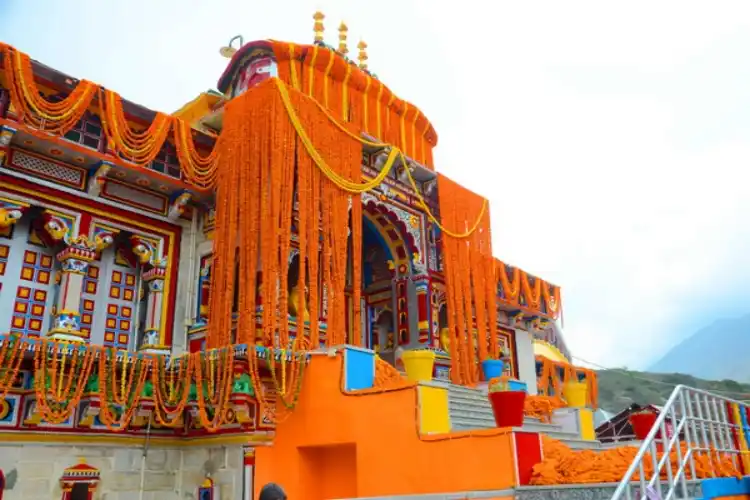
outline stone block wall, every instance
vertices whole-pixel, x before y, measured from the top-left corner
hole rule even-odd
[[[2,500],[57,500],[63,497],[59,481],[64,469],[78,464],[80,459],[100,470],[101,479],[93,500],[197,500],[197,489],[209,473],[220,492],[220,498],[227,500],[243,498],[243,450],[241,445],[233,445],[217,447],[190,447],[172,448],[151,446],[143,460],[143,446],[125,445],[86,445],[30,444],[0,444],[0,468],[6,476],[6,489]],[[144,494],[140,495],[142,480]]]

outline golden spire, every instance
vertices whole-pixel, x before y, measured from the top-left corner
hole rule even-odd
[[[345,56],[348,52],[347,43],[347,38],[348,28],[344,22],[342,22],[339,27],[339,46],[338,51]]]
[[[367,62],[368,58],[366,50],[368,45],[361,39],[357,46],[359,50],[358,58],[359,64],[359,68],[366,70],[367,68]]]
[[[325,16],[322,12],[318,11],[313,15],[314,22],[315,20],[314,27],[314,34],[315,32],[314,41],[317,43],[322,43],[324,38],[324,28],[323,21]]]

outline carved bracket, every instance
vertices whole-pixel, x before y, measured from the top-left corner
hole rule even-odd
[[[193,196],[191,192],[185,191],[181,191],[171,202],[170,207],[168,213],[168,218],[173,221],[178,219],[184,212],[185,208]]]
[[[101,192],[101,190],[106,182],[106,178],[113,165],[107,161],[102,161],[90,170],[87,188],[88,194],[94,197],[98,197]]]
[[[3,166],[10,150],[10,146],[12,139],[18,130],[6,125],[0,126],[0,166]]]

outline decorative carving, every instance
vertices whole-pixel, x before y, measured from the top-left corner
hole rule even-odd
[[[17,223],[21,218],[23,214],[22,210],[18,209],[14,209],[0,208],[0,228],[5,229]]]
[[[278,76],[278,71],[277,64],[272,54],[265,54],[254,57],[246,68],[242,71],[238,77],[237,82],[232,92],[232,97],[236,97],[243,93],[248,89],[256,86],[266,80]]]
[[[45,243],[52,245],[62,242],[71,243],[73,236],[73,225],[75,221],[74,217],[70,216],[50,210],[45,210],[41,219],[41,229],[44,234]]]
[[[106,178],[113,165],[108,162],[103,161],[93,168],[90,173],[87,189],[88,194],[94,197],[99,196],[103,187],[106,182]]]
[[[510,325],[513,326],[519,326],[523,325],[525,318],[525,314],[521,311],[517,311],[510,316]]]
[[[0,166],[3,166],[10,150],[10,144],[14,135],[17,131],[16,129],[6,126],[2,126],[0,129]]]
[[[153,241],[135,235],[130,238],[130,242],[132,246],[132,252],[142,265],[149,264],[155,267],[165,269],[167,264],[167,258],[159,256],[157,248]]]
[[[182,216],[185,210],[185,208],[191,199],[193,195],[187,191],[182,191],[179,195],[175,197],[170,206],[168,213],[168,218],[171,220],[175,220]]]

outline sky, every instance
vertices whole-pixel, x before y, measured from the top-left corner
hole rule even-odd
[[[494,255],[562,287],[566,340],[576,358],[607,367],[646,368],[675,344],[716,319],[750,313],[750,222],[750,186],[747,175],[750,153],[750,1],[595,1],[381,0],[376,3],[350,0],[284,1],[194,0],[0,0],[0,38],[44,63],[73,76],[93,80],[142,105],[170,113],[215,84],[227,63],[217,51],[238,33],[247,41],[270,38],[303,43],[312,42],[312,14],[318,9],[326,15],[326,42],[336,45],[338,23],[347,22],[352,52],[360,39],[367,41],[370,67],[397,95],[416,104],[432,121],[440,138],[435,153],[437,169],[491,200]]]

